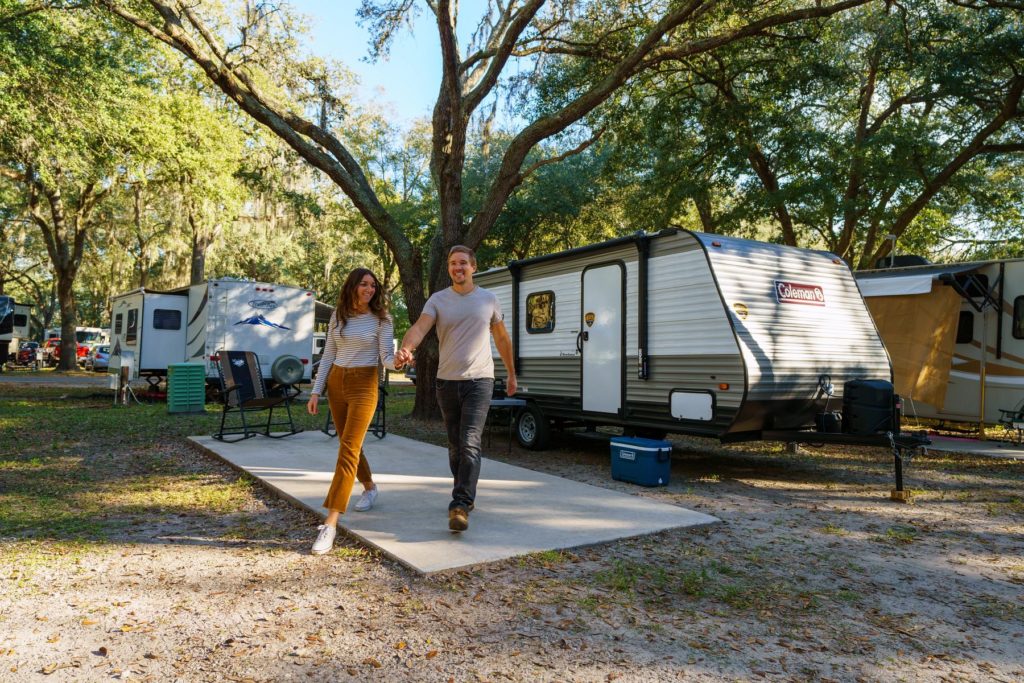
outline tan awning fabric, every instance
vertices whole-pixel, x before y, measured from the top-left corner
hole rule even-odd
[[[873,317],[883,342],[889,353],[893,364],[895,391],[902,396],[924,402],[941,409],[944,403],[950,371],[961,302],[961,298],[952,288],[936,283],[930,293],[913,295],[866,297],[865,301]]]

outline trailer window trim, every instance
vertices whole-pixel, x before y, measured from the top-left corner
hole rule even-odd
[[[526,298],[526,330],[528,334],[544,334],[553,332],[555,325],[555,294],[552,289],[529,293]],[[536,325],[535,309],[547,314],[542,325]],[[545,297],[543,301],[538,301],[541,297]]]
[[[1024,339],[1024,295],[1015,297],[1013,306],[1012,331],[1013,337],[1017,339]]]
[[[182,314],[180,310],[172,309],[164,309],[158,308],[153,310],[153,329],[158,330],[168,330],[175,331],[181,329]]]
[[[972,342],[974,338],[974,313],[971,311],[961,311],[959,315],[955,343],[958,344],[967,344]]]
[[[139,309],[133,308],[128,310],[127,321],[125,335],[125,340],[126,344],[135,344],[138,336],[138,327]]]

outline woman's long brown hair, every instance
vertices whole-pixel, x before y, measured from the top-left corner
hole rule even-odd
[[[358,299],[358,285],[366,275],[370,275],[376,285],[376,291],[369,303],[369,310],[382,320],[387,319],[389,307],[387,297],[383,290],[377,277],[373,272],[365,268],[355,268],[348,275],[341,289],[335,310],[337,322],[343,329],[348,319],[358,314],[356,307]]]

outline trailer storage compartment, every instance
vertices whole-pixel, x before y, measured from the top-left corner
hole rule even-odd
[[[895,396],[892,383],[881,380],[858,380],[847,381],[844,386],[842,425],[846,432],[854,434],[872,434],[881,432],[894,431],[893,416]]]
[[[629,482],[645,486],[660,486],[669,484],[672,444],[667,441],[633,437],[615,437],[610,441],[612,479]]]

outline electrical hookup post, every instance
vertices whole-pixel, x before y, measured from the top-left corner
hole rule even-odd
[[[114,406],[130,406],[130,398],[141,404],[132,389],[130,384],[135,372],[135,355],[133,351],[122,351],[117,355],[112,355],[109,360],[108,369],[110,380],[110,388],[114,390]]]

